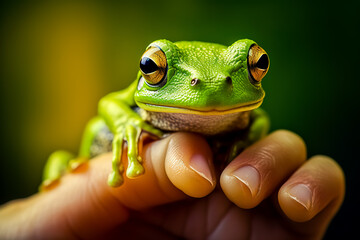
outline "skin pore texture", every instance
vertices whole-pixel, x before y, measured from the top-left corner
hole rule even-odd
[[[265,239],[320,239],[330,221],[340,206],[344,196],[344,177],[341,168],[331,159],[325,156],[315,156],[307,160],[305,143],[298,135],[281,129],[273,133],[248,148],[229,164],[221,173],[217,174],[212,163],[212,155],[206,140],[199,135],[190,133],[175,133],[159,141],[147,141],[142,152],[147,171],[142,177],[131,180],[125,179],[122,188],[111,188],[106,183],[107,173],[110,169],[111,154],[101,155],[74,173],[67,174],[61,180],[61,184],[52,190],[36,194],[28,198],[11,202],[0,208],[0,239],[7,239],[95,239],[100,237],[104,239],[126,238],[130,237],[137,238],[152,236],[161,239],[185,238],[190,239]]]

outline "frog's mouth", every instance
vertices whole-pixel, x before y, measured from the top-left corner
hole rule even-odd
[[[210,108],[208,107],[204,109],[189,108],[176,106],[170,106],[153,104],[140,102],[136,102],[139,107],[145,110],[155,112],[181,113],[187,114],[204,115],[224,115],[234,113],[249,111],[257,108],[262,104],[263,100],[264,99],[260,99],[260,100],[244,104],[241,104],[230,107],[232,108],[227,108],[223,107],[223,108],[218,107]]]

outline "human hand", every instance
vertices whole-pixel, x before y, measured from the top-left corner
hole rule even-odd
[[[123,186],[114,189],[106,185],[107,175],[110,171],[111,154],[103,155],[89,162],[88,170],[77,174],[67,174],[61,180],[61,184],[51,191],[36,194],[26,199],[13,201],[0,208],[0,239],[75,239],[79,238],[92,239],[109,239],[123,237],[169,239],[177,238],[206,239],[319,239],[324,233],[328,224],[342,203],[345,189],[342,169],[330,158],[323,156],[316,156],[306,161],[306,149],[302,140],[296,135],[287,131],[277,131],[249,147],[228,165],[221,174],[219,184],[212,161],[212,153],[205,139],[198,135],[187,133],[175,133],[164,139],[145,145],[143,151],[145,174],[135,179],[125,179]]]

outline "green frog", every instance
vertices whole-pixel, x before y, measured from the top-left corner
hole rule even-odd
[[[266,113],[258,107],[262,104],[265,95],[261,82],[268,71],[270,62],[267,53],[257,44],[253,40],[246,39],[237,41],[230,46],[196,41],[187,41],[173,42],[166,40],[155,41],[148,46],[140,60],[139,70],[136,80],[126,89],[109,94],[100,100],[98,108],[98,116],[90,120],[85,129],[79,153],[77,157],[66,151],[57,151],[50,156],[44,170],[42,188],[45,189],[57,181],[65,171],[75,169],[87,160],[105,152],[112,151],[112,170],[108,178],[108,184],[113,187],[121,186],[124,180],[123,176],[124,168],[122,161],[124,140],[127,142],[127,154],[128,162],[126,172],[127,178],[136,178],[145,172],[139,152],[139,135],[144,131],[160,138],[169,133],[176,131],[185,131],[198,133],[205,136],[214,150],[215,160],[224,163],[229,162],[245,148],[266,135],[269,128],[269,119]]]

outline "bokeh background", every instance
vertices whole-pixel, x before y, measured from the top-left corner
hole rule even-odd
[[[344,169],[347,180],[347,191],[344,204],[329,228],[326,238],[345,238],[355,233],[359,197],[357,197],[359,160],[357,152],[359,142],[359,77],[358,73],[359,55],[359,21],[357,3],[345,0],[335,2],[297,1],[261,1],[247,2],[226,0],[216,1],[195,0],[162,1],[158,0],[146,1],[137,0],[128,2],[118,1],[14,1],[2,1],[0,7],[0,120],[1,157],[0,164],[0,203],[34,194],[40,182],[42,169],[48,155],[55,150],[63,148],[77,153],[82,132],[87,120],[96,114],[98,100],[105,94],[122,89],[135,79],[139,59],[146,46],[156,39],[209,41],[228,45],[239,39],[248,38],[255,40],[268,52],[271,62],[270,70],[263,82],[267,95],[263,107],[272,117],[272,130],[281,128],[290,129],[303,137],[307,143],[308,155],[325,154],[334,157]]]

